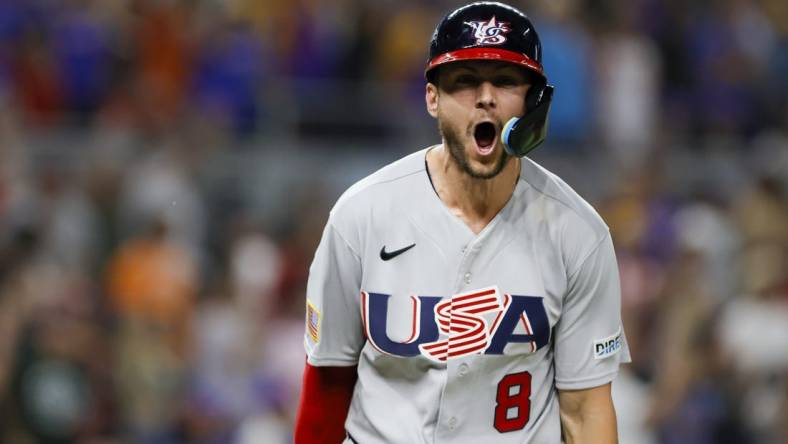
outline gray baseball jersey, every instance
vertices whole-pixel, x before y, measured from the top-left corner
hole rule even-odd
[[[310,270],[307,294],[305,349],[312,366],[358,366],[358,377],[345,427],[349,435],[345,442],[365,444],[500,443],[557,443],[561,441],[557,389],[584,389],[606,384],[615,378],[620,363],[630,361],[621,322],[618,272],[609,231],[597,213],[563,181],[526,157],[522,159],[522,172],[509,202],[478,235],[448,210],[433,189],[425,164],[426,148],[385,167],[350,187],[333,207]]]

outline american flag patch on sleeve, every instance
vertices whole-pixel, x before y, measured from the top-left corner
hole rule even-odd
[[[320,313],[312,303],[307,299],[306,320],[306,329],[307,333],[311,339],[315,342],[319,342]]]

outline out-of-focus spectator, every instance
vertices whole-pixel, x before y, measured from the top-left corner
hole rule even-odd
[[[695,124],[695,129],[704,134],[710,132],[743,132],[752,131],[757,124],[756,94],[753,88],[754,74],[751,61],[745,52],[737,44],[734,26],[730,19],[734,17],[726,14],[731,1],[721,1],[720,7],[702,14],[694,15],[695,19],[688,29],[687,40],[688,60],[693,83],[692,118]]]
[[[563,0],[542,3],[544,18],[538,17],[538,28],[543,47],[543,64],[550,83],[555,85],[556,90],[551,107],[550,122],[552,143],[576,143],[582,141],[588,144],[588,137],[592,131],[594,102],[593,85],[593,44],[584,24],[576,20],[579,4],[576,0]],[[584,149],[594,149],[597,147],[589,146]]]
[[[650,407],[649,402],[653,395],[648,384],[631,371],[630,367],[625,367],[619,374],[612,388],[612,395],[616,410],[619,439],[621,443],[644,444],[653,444],[657,442],[654,432],[647,422]]]
[[[250,134],[256,129],[264,111],[261,100],[266,71],[270,69],[270,60],[259,37],[247,23],[221,23],[211,28],[196,56],[196,66],[193,82],[193,99],[200,112],[207,114],[224,126],[240,134]]]
[[[704,279],[709,283],[711,292],[721,301],[736,295],[737,277],[729,271],[736,267],[736,255],[740,251],[739,236],[735,226],[729,218],[726,209],[710,199],[700,200],[693,202],[689,202],[674,215],[678,241],[684,247],[696,252],[702,257]]]
[[[172,119],[182,110],[183,102],[188,89],[193,53],[193,35],[197,32],[189,27],[190,14],[194,13],[188,5],[182,2],[159,2],[158,1],[136,1],[136,17],[139,21],[134,28],[134,33],[131,37],[136,44],[136,52],[134,56],[138,61],[138,87],[156,102],[156,111]]]
[[[183,394],[186,388],[187,364],[182,350],[172,349],[171,340],[173,327],[154,322],[149,319],[137,317],[122,317],[114,331],[112,352],[113,366],[112,370],[114,385],[120,406],[118,414],[123,436],[133,442],[149,443],[176,442],[183,419]]]
[[[165,328],[175,327],[179,333],[170,344],[179,344],[183,342],[182,331],[189,318],[199,284],[196,263],[188,249],[169,238],[166,224],[160,220],[153,222],[142,236],[130,239],[121,245],[109,264],[107,271],[107,289],[113,305],[122,317],[131,319],[138,318],[160,324]]]
[[[92,116],[107,95],[111,77],[110,31],[107,25],[96,13],[92,0],[67,2],[50,29],[54,63],[65,105],[79,119],[85,119]]]
[[[753,188],[740,195],[735,210],[736,221],[748,243],[755,243],[784,244],[788,243],[788,226],[784,223],[788,218],[788,204],[783,186],[777,178],[771,177],[764,177],[759,179]]]
[[[762,177],[740,196],[734,208],[735,221],[739,227],[743,240],[738,263],[742,293],[723,308],[718,334],[727,351],[733,358],[734,364],[742,381],[742,401],[748,424],[760,442],[782,442],[786,437],[786,387],[788,383],[788,276],[788,202],[783,184],[775,177]]]
[[[298,354],[299,367],[295,367],[297,373],[303,358],[299,344],[288,344],[288,339],[297,338],[289,329],[284,337],[273,315],[273,305],[279,300],[274,293],[281,268],[278,249],[266,235],[245,222],[240,222],[229,246],[227,263],[229,267],[227,275],[218,274],[216,288],[210,289],[197,308],[193,329],[193,364],[190,380],[189,411],[190,440],[217,442],[260,442],[261,437],[253,435],[261,433],[271,442],[285,442],[289,436],[288,425],[293,419],[281,416],[294,407],[288,394],[296,391],[291,384],[285,385],[281,379],[288,379],[293,372],[289,365],[285,372],[278,371],[287,360],[282,359],[283,355],[290,355],[293,350]]]
[[[192,441],[230,442],[237,428],[244,418],[257,410],[258,404],[255,382],[260,377],[258,369],[260,348],[257,342],[262,332],[260,327],[261,321],[254,310],[246,310],[234,300],[229,288],[225,286],[211,291],[201,302],[197,309],[192,327],[193,346],[192,351],[194,358],[190,377],[188,403],[188,432]]]
[[[417,82],[420,87],[423,82],[423,71],[426,58],[426,42],[429,41],[432,23],[431,10],[420,2],[407,1],[403,3],[402,7],[396,9],[388,19],[380,23],[382,28],[375,31],[381,33],[377,50],[378,59],[376,65],[375,77],[383,81],[404,82]],[[422,88],[418,91],[423,93]]]
[[[69,267],[82,270],[95,270],[99,245],[98,230],[98,216],[92,202],[85,193],[77,173],[72,171],[64,172],[53,168],[42,172],[39,192],[41,209],[38,217],[46,221],[46,229],[43,234],[45,243],[54,259]]]
[[[274,311],[276,300],[275,292],[282,272],[282,266],[279,247],[263,232],[250,226],[243,226],[230,246],[230,256],[229,260],[231,289],[237,300],[237,304],[244,310],[263,320],[268,319]]]
[[[2,271],[5,278],[0,285],[0,314],[3,318],[3,338],[0,344],[0,408],[3,412],[0,439],[10,442],[62,442],[87,441],[115,436],[117,429],[116,407],[112,384],[108,338],[101,331],[100,310],[95,297],[95,291],[86,275],[74,269],[62,267],[44,253],[38,232],[34,228],[19,231],[9,250],[3,251],[13,259]]]
[[[118,314],[119,325],[116,342],[117,382],[123,405],[123,415],[133,438],[140,442],[154,442],[174,438],[181,402],[178,395],[184,388],[186,372],[190,325],[199,283],[196,263],[188,248],[169,237],[166,224],[158,219],[141,236],[131,238],[121,245],[110,261],[107,270],[107,290],[112,306]]]
[[[615,157],[621,160],[624,166],[631,167],[642,163],[655,142],[656,131],[660,124],[658,111],[661,82],[661,57],[652,41],[638,32],[636,18],[636,3],[632,2],[615,9],[610,22],[600,30],[595,50],[597,105],[596,123],[602,130],[603,139],[616,153]]]
[[[186,147],[177,139],[162,140],[161,144],[151,141],[149,151],[136,160],[132,169],[126,172],[117,210],[123,236],[129,236],[159,218],[168,226],[171,236],[188,245],[195,246],[204,240],[206,226],[205,221],[205,210],[202,198],[193,184],[188,160],[190,151],[198,151],[199,147]]]
[[[655,355],[654,374],[654,395],[649,418],[662,443],[736,443],[745,441],[746,434],[740,419],[739,404],[735,402],[736,396],[730,366],[713,333],[714,298],[703,277],[703,257],[690,250],[684,250],[668,276],[668,282],[657,310],[658,321],[651,349]]]
[[[28,117],[41,124],[51,123],[62,109],[64,100],[64,94],[54,59],[53,49],[40,31],[29,31],[25,36],[22,45],[18,47],[13,66],[15,100],[25,111]]]

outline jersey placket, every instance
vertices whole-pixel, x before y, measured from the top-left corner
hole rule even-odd
[[[474,370],[478,354],[467,356],[447,359],[446,364],[445,384],[441,398],[438,417],[438,422],[435,433],[435,443],[461,442],[462,429],[467,422],[479,419],[471,417],[474,410],[470,404],[474,399],[469,399],[469,395],[476,392],[474,387],[478,386],[478,375]],[[492,230],[495,220],[485,230],[461,248],[462,256],[454,283],[452,296],[478,288],[474,266],[484,244],[485,239]]]

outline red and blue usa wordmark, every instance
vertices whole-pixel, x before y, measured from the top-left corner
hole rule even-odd
[[[375,349],[383,353],[396,356],[407,357],[422,355],[432,360],[441,362],[474,354],[503,354],[506,346],[511,343],[528,343],[531,354],[549,343],[550,326],[541,297],[501,294],[496,286],[454,295],[448,299],[438,296],[411,296],[410,337],[403,341],[395,341],[388,336],[387,327],[389,320],[389,294],[361,291],[362,312],[364,327],[367,339]],[[517,333],[518,322],[522,324],[524,333]]]

